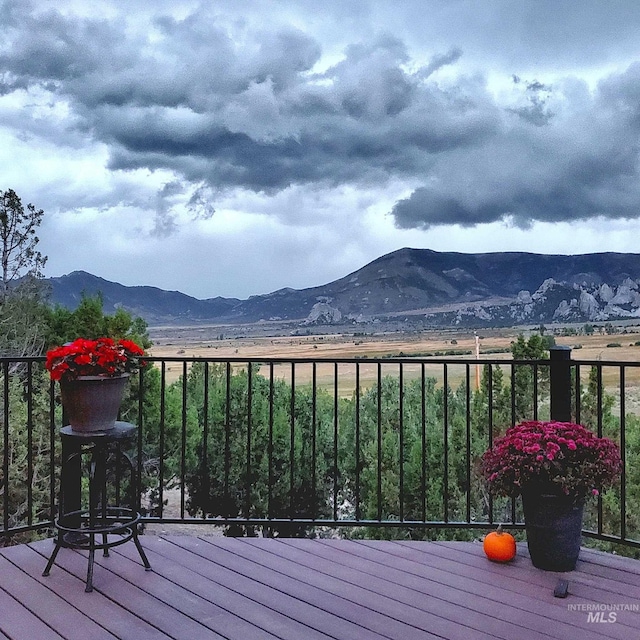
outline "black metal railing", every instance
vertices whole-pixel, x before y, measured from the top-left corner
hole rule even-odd
[[[522,528],[520,502],[489,497],[478,471],[478,457],[509,425],[524,419],[575,420],[619,442],[625,468],[619,486],[594,501],[586,511],[585,534],[596,539],[640,548],[640,459],[640,417],[636,408],[640,386],[640,362],[574,361],[568,349],[555,348],[549,360],[519,361],[501,359],[391,358],[284,359],[224,358],[149,358],[150,366],[133,378],[122,408],[122,419],[139,425],[134,457],[139,482],[138,505],[147,523],[211,524],[225,527],[229,534],[304,535],[339,528],[344,535],[432,537],[445,536],[470,537],[498,522]],[[0,361],[2,438],[0,492],[0,536],[20,540],[51,527],[56,513],[60,454],[57,432],[63,421],[56,386],[50,382],[39,358]]]

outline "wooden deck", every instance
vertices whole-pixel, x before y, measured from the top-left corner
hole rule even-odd
[[[166,638],[200,640],[212,638],[312,640],[330,638],[347,640],[374,639],[420,640],[425,638],[531,640],[600,640],[604,638],[639,639],[640,631],[640,561],[584,550],[575,572],[556,574],[535,570],[521,547],[515,562],[503,566],[487,561],[479,543],[444,543],[320,540],[229,539],[221,537],[151,536],[140,537],[154,570],[146,573],[132,542],[113,549],[108,559],[97,554],[93,593],[85,593],[86,553],[62,548],[49,577],[40,576],[53,545],[50,540],[0,549],[0,640],[100,639],[162,640]],[[553,590],[559,577],[568,577],[570,594],[566,599],[553,598]],[[617,605],[618,611],[595,611],[605,605]]]

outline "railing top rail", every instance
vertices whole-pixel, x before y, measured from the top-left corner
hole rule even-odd
[[[44,356],[0,356],[0,364],[8,363],[23,362],[44,362],[47,358]]]
[[[144,359],[150,363],[195,363],[270,364],[312,364],[316,363],[359,364],[411,364],[422,363],[434,365],[501,365],[552,366],[554,361],[547,359],[518,359],[482,356],[478,358],[469,357],[465,355],[457,356],[402,355],[394,356],[370,356],[366,355],[345,357],[325,356],[306,357],[242,356],[189,356],[185,355],[167,356],[148,355]],[[572,358],[566,361],[571,366],[624,367],[640,367],[640,360],[613,360]],[[0,366],[15,363],[42,363],[47,359],[43,356],[1,356]]]
[[[149,362],[179,362],[196,363],[200,362],[221,363],[250,363],[262,364],[272,362],[276,364],[301,363],[344,363],[348,364],[359,363],[418,363],[423,362],[431,364],[460,364],[481,365],[492,364],[537,365],[548,366],[552,363],[549,358],[535,360],[527,359],[500,358],[490,354],[476,358],[462,354],[458,356],[448,356],[412,355],[408,354],[395,356],[371,356],[367,355],[344,357],[327,356],[305,357],[241,356],[189,356],[185,355],[169,356],[159,356],[149,355],[144,358]],[[630,367],[640,367],[640,360],[586,359],[575,357],[576,353],[572,351],[572,357],[569,361],[571,365],[615,367],[619,366]],[[21,362],[42,362],[46,360],[45,356],[0,356],[0,365]]]
[[[549,366],[553,363],[550,359],[520,359],[487,357],[473,358],[462,356],[457,357],[425,356],[390,356],[314,357],[233,356],[186,356],[149,356],[145,358],[149,362],[226,363],[250,363],[262,364],[271,362],[279,364],[299,363],[303,364],[322,363],[343,363],[347,364],[360,363],[376,364],[403,363],[416,363],[470,365],[485,365],[489,364],[504,365],[508,364],[532,366],[532,365]],[[568,362],[572,365],[619,366],[640,367],[640,361],[605,360],[597,359],[585,360],[573,358]]]
[[[504,364],[510,362],[526,364],[530,366],[536,362],[548,365],[550,361],[546,360],[535,361],[531,360],[524,360],[520,361],[500,359],[476,359],[466,358],[462,356],[445,358],[433,356],[384,356],[324,357],[320,356],[316,357],[231,356],[149,356],[144,359],[150,362],[186,362],[190,363],[207,362],[224,363],[228,362],[235,363],[246,363],[250,362],[259,364],[272,362],[277,363],[359,363],[407,363],[426,362],[434,364],[463,364],[467,363],[474,364]]]

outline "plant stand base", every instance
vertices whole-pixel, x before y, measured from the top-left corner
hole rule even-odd
[[[128,455],[121,450],[121,444],[131,440],[136,434],[136,427],[130,423],[117,422],[112,430],[95,433],[77,433],[67,426],[60,430],[63,446],[61,501],[61,514],[55,523],[57,531],[54,548],[42,576],[48,576],[61,548],[83,549],[89,552],[85,592],[93,591],[93,575],[95,551],[102,548],[104,557],[108,557],[109,549],[133,540],[146,571],[151,570],[151,566],[138,538],[138,530],[141,516],[138,510],[118,504],[112,506],[108,505],[107,467],[115,464],[116,485],[115,502],[119,503],[119,478],[124,474],[133,484],[135,479],[134,466]],[[89,472],[89,506],[80,509],[81,495],[72,491],[69,480],[73,479],[80,487],[83,455]]]

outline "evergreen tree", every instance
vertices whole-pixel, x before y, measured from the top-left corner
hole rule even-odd
[[[531,420],[538,416],[538,410],[542,403],[549,399],[549,366],[541,365],[536,368],[531,365],[517,365],[513,366],[512,392],[514,407],[513,424],[525,420]],[[553,343],[553,336],[543,336],[536,334],[531,335],[527,341],[521,333],[516,341],[512,343],[512,354],[514,360],[529,360],[533,361],[548,359],[548,349]]]
[[[0,492],[8,486],[8,501],[5,514],[5,503],[0,499],[0,522],[7,521],[10,528],[30,525],[31,523],[50,519],[55,515],[50,512],[51,440],[49,413],[49,385],[48,376],[44,369],[29,365],[20,375],[10,374],[8,382],[8,396],[2,397],[3,405],[0,412],[0,419],[4,421],[4,415],[8,417],[7,425],[3,424],[7,449],[7,477],[4,476],[5,469],[0,467]],[[38,537],[34,531],[14,536],[13,542],[25,542]],[[27,402],[26,393],[30,394],[31,403]],[[60,461],[54,457],[54,465]],[[4,540],[0,538],[0,546]]]
[[[38,210],[31,204],[27,205],[26,210],[17,194],[13,190],[9,189],[0,193],[0,261],[1,269],[0,292],[0,303],[4,302],[10,292],[10,287],[18,282],[21,277],[28,276],[37,279],[42,278],[42,271],[47,259],[36,249],[40,239],[36,235],[44,214],[43,210]]]
[[[317,390],[314,398],[310,387],[295,388],[295,400],[292,406],[290,385],[281,380],[271,381],[260,374],[256,365],[233,371],[221,365],[195,363],[189,372],[187,384],[187,406],[197,414],[197,424],[189,434],[201,466],[191,466],[187,476],[190,514],[233,517],[314,518],[327,517],[333,480],[331,445],[332,401],[328,394]],[[269,535],[304,535],[307,528],[294,525],[275,524],[264,531]],[[253,532],[251,527],[234,526],[227,529],[230,536]]]
[[[15,357],[41,355],[45,345],[45,333],[46,291],[42,285],[42,271],[47,259],[36,249],[40,239],[36,234],[44,213],[30,204],[25,209],[20,199],[14,191],[10,189],[0,193],[0,356]]]
[[[146,321],[139,317],[134,318],[131,313],[122,308],[117,308],[113,315],[109,315],[104,312],[103,298],[101,294],[90,296],[83,294],[77,308],[73,311],[60,305],[50,308],[47,315],[48,334],[47,338],[48,346],[59,345],[74,340],[79,337],[94,339],[104,336],[110,337],[117,340],[123,338],[132,340],[145,349],[149,348],[152,344],[148,334],[148,327]]]

